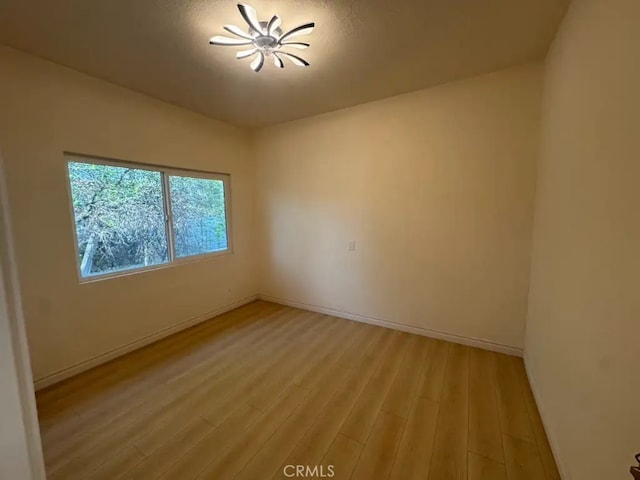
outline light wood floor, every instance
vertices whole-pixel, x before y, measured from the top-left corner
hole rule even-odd
[[[332,464],[335,480],[420,479],[555,480],[559,478],[520,359],[445,342],[263,302],[257,301],[38,393],[37,397],[45,456],[49,479],[200,479],[285,480],[284,465],[322,466],[326,477]]]

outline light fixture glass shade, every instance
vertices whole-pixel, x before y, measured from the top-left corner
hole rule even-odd
[[[241,39],[236,39],[220,36],[215,36],[210,39],[210,44],[228,46],[235,46],[248,45],[253,43],[253,40]]]
[[[309,66],[309,62],[298,56],[288,53],[282,49],[286,48],[305,49],[311,45],[305,42],[291,41],[286,40],[311,33],[316,25],[313,21],[299,26],[285,33],[281,29],[282,19],[277,15],[273,15],[269,21],[259,21],[255,9],[245,4],[238,4],[238,9],[249,28],[247,32],[234,25],[225,25],[223,29],[237,37],[233,38],[217,35],[210,39],[210,44],[222,46],[242,46],[249,45],[253,47],[236,53],[236,59],[244,59],[257,55],[250,64],[250,68],[256,72],[260,71],[265,63],[265,57],[273,56],[275,66],[283,69],[285,65],[281,55],[289,59],[296,66]]]

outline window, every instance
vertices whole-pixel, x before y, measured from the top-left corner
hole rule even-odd
[[[79,271],[82,279],[90,279],[97,276],[111,276],[124,271],[149,268],[182,260],[188,257],[229,251],[229,243],[227,209],[229,176],[89,159],[70,155],[68,159],[68,171],[77,245]]]
[[[175,234],[175,253],[178,258],[227,249],[227,233],[225,213],[225,197],[224,184],[223,180],[201,178],[186,176],[171,175],[169,179],[173,230]]]

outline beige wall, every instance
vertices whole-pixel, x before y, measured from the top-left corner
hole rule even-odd
[[[13,334],[5,282],[5,272],[4,265],[0,265],[0,407],[0,478],[7,479],[27,479],[34,478],[30,462],[27,428],[25,424],[25,414],[20,393],[20,380],[13,343]],[[0,263],[4,263],[5,258],[1,258]]]
[[[0,146],[5,160],[22,293],[35,379],[39,379],[92,358],[255,294],[253,247],[253,208],[254,170],[248,133],[84,75],[0,46]],[[63,150],[141,162],[230,173],[234,253],[178,266],[80,285],[77,274]]]
[[[261,130],[256,136],[259,216],[263,221],[261,232],[263,262],[260,292],[268,296],[519,348],[523,346],[529,273],[531,229],[539,132],[542,66],[529,65]],[[356,251],[348,251],[348,241],[356,241]]]
[[[543,117],[543,137],[538,183],[530,298],[526,337],[526,362],[546,426],[566,480],[594,480],[630,478],[629,469],[635,453],[640,452],[640,384],[637,377],[640,364],[640,256],[637,249],[640,245],[640,2],[636,0],[575,0],[548,56]]]
[[[20,294],[17,285],[16,269],[13,250],[14,246],[11,238],[3,159],[0,151],[0,479],[44,479],[45,475],[31,372],[24,322],[20,302]]]

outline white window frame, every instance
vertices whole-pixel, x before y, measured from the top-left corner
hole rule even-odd
[[[231,178],[230,174],[172,167],[99,157],[70,152],[64,152],[64,163],[73,235],[76,269],[80,283],[87,283],[162,269],[224,255],[233,254],[233,238],[231,222],[231,186],[230,188]],[[129,268],[117,271],[102,273],[84,277],[81,270],[76,220],[73,205],[73,199],[68,164],[71,162],[84,163],[146,170],[160,173],[161,177],[167,246],[167,261],[156,265]],[[227,239],[227,248],[219,251],[202,253],[179,258],[176,254],[173,220],[171,207],[170,176],[181,176],[185,177],[218,180],[223,182],[226,229]]]

